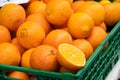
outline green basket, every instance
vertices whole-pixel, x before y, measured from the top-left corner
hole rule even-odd
[[[52,72],[46,71],[38,70],[27,68],[20,67],[7,65],[1,64],[0,65],[0,80],[17,80],[19,79],[14,79],[7,77],[4,71],[7,70],[19,71],[26,72],[26,73],[35,75],[37,78],[37,80],[105,80],[105,79],[108,74],[112,69],[118,60],[119,60],[120,56],[120,20],[114,27],[109,34],[99,46],[94,52],[93,54],[88,60],[84,68],[78,71],[76,74],[68,73],[67,72],[65,73]],[[105,50],[104,47],[106,43],[109,43],[108,47]]]

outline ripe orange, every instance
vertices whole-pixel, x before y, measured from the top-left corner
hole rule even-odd
[[[75,74],[78,70],[74,70],[66,68],[61,66],[59,70],[60,74],[61,73],[67,72]]]
[[[21,4],[26,10],[29,5],[31,3],[35,1],[41,1],[39,0],[28,0],[28,2],[26,3]]]
[[[1,25],[0,26],[0,43],[6,42],[10,42],[11,40],[11,36],[9,30],[5,27]]]
[[[93,18],[94,22],[95,25],[99,25],[104,21],[105,15],[105,10],[102,4],[99,3],[94,1],[88,1],[84,3],[77,11],[84,12],[88,14]]]
[[[81,50],[74,46],[69,44],[63,43],[64,44],[60,44],[58,48],[58,51],[56,55],[57,55],[57,59],[60,65],[66,68],[74,70],[82,68],[85,66],[86,60],[85,55]]]
[[[17,4],[11,3],[9,3],[5,5],[1,8],[0,13],[0,24],[6,27],[10,30],[12,31],[16,31],[18,28],[24,21],[26,17],[25,11],[23,7]]]
[[[120,4],[120,0],[114,0],[113,3],[117,3]]]
[[[73,45],[77,47],[82,51],[84,52],[86,59],[90,59],[88,58],[92,55],[93,51],[93,48],[91,44],[90,45],[90,41],[89,43],[86,39],[76,39],[74,40],[73,41]]]
[[[21,54],[21,56],[26,49],[21,46],[17,39],[17,37],[16,37],[12,39],[11,42],[13,44],[18,48]]]
[[[74,0],[66,0],[71,4],[72,4]]]
[[[59,66],[56,58],[56,49],[54,47],[47,45],[41,45],[37,47],[36,47],[31,54],[30,59],[30,64],[31,68],[42,70],[52,71],[56,71],[57,70]]]
[[[71,6],[74,12],[76,12],[78,8],[79,9],[81,6],[85,1],[76,1],[72,3]]]
[[[102,0],[98,2],[103,5],[110,3],[112,2],[109,0]]]
[[[65,0],[51,0],[47,5],[46,9],[45,10],[45,15],[47,20],[52,24],[57,25],[61,25],[67,22],[67,21],[71,15],[72,15],[73,11],[70,4]]]
[[[62,29],[68,32],[69,32],[68,29],[68,27],[62,27],[64,28],[60,28]]]
[[[43,2],[48,3],[52,0],[43,0]],[[73,1],[74,0],[65,0],[67,1],[71,4]]]
[[[0,64],[5,64],[12,65],[16,66],[19,65],[21,58],[20,52],[19,51],[17,47],[11,43],[10,43],[4,42],[6,43],[1,43],[0,46]]]
[[[25,22],[18,28],[17,33],[17,37],[18,41],[20,44],[22,46],[27,49],[31,48],[36,47],[41,44],[43,40],[45,37],[45,33],[43,29],[37,22],[31,21],[27,21]]]
[[[98,47],[105,38],[107,35],[107,34],[102,28],[95,26],[93,29],[92,33],[91,34],[87,39],[91,44],[92,45],[94,50]]]
[[[77,12],[75,13],[69,18],[68,23],[68,29],[71,35],[75,38],[85,38],[89,36],[93,28],[94,24],[92,17],[85,13],[81,12]]]
[[[105,24],[108,26],[114,26],[120,19],[120,14],[119,16],[120,10],[120,4],[114,3],[108,3],[110,4],[105,4],[104,6],[106,15],[105,13]]]
[[[40,1],[38,0],[29,0],[30,3],[36,1]]]
[[[27,21],[34,21],[40,24],[41,26],[41,28],[42,26],[44,30],[47,35],[52,29],[50,25],[43,14],[37,13],[36,14],[32,14],[27,17],[26,20]]]
[[[100,27],[106,31],[107,31],[107,27],[104,21],[103,23],[98,26],[99,27]]]
[[[45,9],[47,5],[45,5],[47,4],[42,1],[33,1],[35,2],[31,2],[28,6],[26,10],[26,12],[27,16],[31,14],[37,13],[41,13],[44,14],[45,13]]]
[[[22,67],[31,68],[30,63],[30,58],[31,54],[35,48],[31,48],[27,50],[23,53],[21,60],[21,65]]]
[[[48,3],[52,0],[42,0],[43,2]]]
[[[63,43],[67,43],[71,44],[72,42],[72,38],[70,34],[66,31],[61,29],[56,29],[54,30],[53,30],[49,33],[48,34],[43,41],[43,44],[50,45],[56,48],[61,44]]]
[[[15,78],[22,80],[30,80],[30,79],[27,73],[24,72],[14,71],[12,72],[8,75],[8,77]]]

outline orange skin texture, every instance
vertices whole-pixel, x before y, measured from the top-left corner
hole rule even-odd
[[[68,23],[68,30],[71,35],[75,38],[85,38],[89,36],[92,31],[94,24],[92,17],[85,13],[81,12],[77,12],[75,13],[69,18]]]
[[[29,0],[30,3],[36,1],[40,1],[38,0]]]
[[[0,11],[0,24],[6,27],[10,30],[12,31],[16,31],[21,24],[25,21],[26,15],[24,8],[22,6],[12,3],[8,4],[7,4],[2,7]]]
[[[21,65],[22,67],[31,68],[30,63],[30,56],[33,51],[35,48],[31,48],[27,50],[23,53],[21,60]]]
[[[107,31],[107,27],[104,21],[103,23],[98,26],[100,27],[106,31]]]
[[[14,45],[10,43],[4,42],[6,43],[1,43],[0,46],[0,64],[5,64],[17,66],[20,64],[21,56],[19,51],[17,47]],[[8,61],[8,59],[9,59],[9,60]]]
[[[52,29],[52,28],[49,23],[46,19],[44,15],[39,13],[35,13],[37,14],[32,14],[27,17],[26,20],[27,21],[34,21],[40,24],[43,28],[46,34],[48,34]]]
[[[42,70],[52,71],[56,71],[58,69],[59,65],[57,61],[56,54],[56,49],[54,47],[47,45],[39,45],[41,46],[36,47],[32,53],[31,52],[30,60],[30,64],[32,68]]]
[[[27,21],[25,22],[21,25],[17,31],[17,37],[18,41],[22,47],[25,47],[23,48],[27,49],[39,46],[42,42],[45,37],[45,32],[41,26],[37,23],[33,21]]]
[[[52,30],[45,38],[43,41],[43,44],[50,45],[56,48],[58,48],[59,45],[63,43],[67,43],[72,44],[72,38],[70,34],[66,31],[61,29],[55,29],[57,30]]]
[[[0,43],[6,42],[10,42],[11,40],[11,35],[8,29],[5,27],[1,25],[0,26]],[[4,38],[3,36],[4,34]]]
[[[106,14],[105,16],[105,20],[104,21],[107,26],[114,26],[120,19],[120,14],[119,16],[120,10],[120,4],[114,3],[108,3],[110,4],[105,4],[104,6]]]
[[[21,46],[17,39],[17,37],[16,37],[12,39],[11,43],[15,45],[19,50],[21,54],[22,55],[26,49]]]
[[[43,2],[47,3],[47,4],[52,0],[43,0]],[[74,0],[66,0],[71,4],[73,1]]]
[[[40,13],[45,14],[45,9],[47,5],[47,4],[42,1],[33,1],[35,2],[31,2],[28,6],[26,10],[26,15],[29,16],[31,14]]]
[[[8,76],[8,77],[15,78],[22,80],[30,80],[29,76],[24,72],[15,71],[11,72]]]
[[[67,22],[67,21],[71,15],[72,15],[73,11],[70,4],[65,0],[51,0],[47,5],[46,9],[45,10],[45,15],[47,20],[52,24],[57,25],[61,25]]]
[[[84,3],[77,11],[78,13],[78,11],[87,13],[88,14],[93,18],[94,22],[94,23],[96,26],[101,24],[104,20],[105,16],[105,10],[103,5],[98,3],[99,2],[92,1],[88,1]]]
[[[79,9],[85,1],[76,1],[72,3],[71,6],[74,12],[76,12],[78,8]]]
[[[107,35],[107,34],[102,28],[98,27],[94,27],[92,32],[90,36],[88,37],[87,38],[87,39],[91,44],[92,45],[94,50],[98,47],[105,38]]]
[[[74,40],[73,41],[73,45],[77,47],[85,53],[86,59],[90,59],[89,58],[92,54],[94,50],[93,49],[92,45],[85,39],[76,39]]]

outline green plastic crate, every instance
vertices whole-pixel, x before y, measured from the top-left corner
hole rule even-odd
[[[120,56],[120,20],[114,27],[109,34],[105,39],[94,52],[93,54],[88,60],[84,68],[78,71],[76,74],[68,73],[67,72],[65,73],[52,72],[39,70],[32,69],[20,67],[15,66],[5,65],[0,64],[0,80],[17,80],[19,79],[14,79],[7,77],[4,71],[7,70],[19,71],[26,72],[26,73],[35,75],[37,78],[37,80],[105,80],[105,79],[108,74],[112,69],[118,60],[119,60]],[[107,48],[105,50],[104,47],[107,42],[109,42],[109,44]]]

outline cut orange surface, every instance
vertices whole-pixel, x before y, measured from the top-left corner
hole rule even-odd
[[[85,66],[86,60],[85,55],[81,50],[74,46],[69,44],[64,43],[64,44],[59,45],[58,50],[57,57],[58,61],[60,64],[61,65],[64,67],[74,70],[75,69],[79,69]]]

